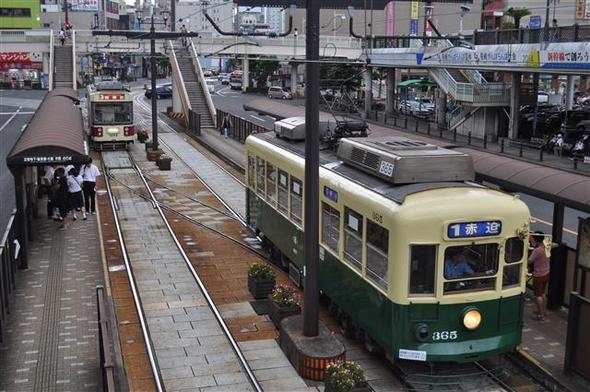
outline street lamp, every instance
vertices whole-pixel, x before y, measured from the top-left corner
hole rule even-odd
[[[298,34],[298,29],[296,28],[294,28],[294,53],[293,57],[295,58],[297,56],[297,52]]]

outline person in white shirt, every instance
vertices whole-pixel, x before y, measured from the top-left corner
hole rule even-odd
[[[50,220],[57,217],[52,201],[53,195],[53,191],[52,184],[55,170],[53,166],[49,165],[44,167],[44,175],[42,179],[43,184],[43,188],[47,197],[47,215]]]
[[[80,173],[84,182],[82,187],[84,195],[84,199],[85,211],[90,213],[95,216],[96,213],[96,203],[95,198],[96,194],[95,190],[96,182],[96,178],[101,175],[97,166],[92,163],[92,158],[89,158],[86,164],[81,168]]]
[[[73,212],[73,219],[77,220],[76,210],[84,207],[84,203],[82,193],[82,182],[83,184],[82,176],[76,173],[76,168],[71,168],[67,176],[67,183],[70,205]],[[83,210],[83,219],[86,220],[87,219],[86,210]]]

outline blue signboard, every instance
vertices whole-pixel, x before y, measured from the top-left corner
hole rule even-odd
[[[416,36],[418,32],[418,20],[416,19],[412,19],[410,22],[410,36]]]
[[[502,229],[502,225],[500,221],[481,221],[477,222],[465,222],[449,224],[447,232],[447,236],[452,239],[459,238],[486,237],[489,236],[496,236],[500,234]]]
[[[338,198],[338,192],[326,186],[324,188],[324,196],[330,200],[337,202]]]
[[[529,20],[529,29],[540,29],[541,27],[541,17],[539,16],[531,16]]]

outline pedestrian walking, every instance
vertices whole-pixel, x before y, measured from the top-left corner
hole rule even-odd
[[[228,138],[229,131],[231,127],[231,119],[229,114],[226,114],[223,119],[221,130],[225,138]]]
[[[550,260],[547,254],[544,242],[544,233],[540,231],[537,231],[529,237],[529,242],[533,249],[528,258],[528,264],[529,268],[532,268],[533,278],[533,288],[537,309],[535,318],[540,321],[547,321],[547,300],[545,292],[546,292],[550,274]],[[552,243],[552,249],[559,245]]]
[[[66,35],[66,34],[63,28],[62,28],[59,33],[59,39],[61,43],[62,47],[63,46],[65,45]]]
[[[554,154],[557,156],[562,156],[563,147],[564,143],[563,135],[561,133],[559,134],[558,134],[554,144]]]
[[[55,171],[54,166],[48,165],[44,167],[44,175],[42,179],[43,187],[44,192],[47,197],[47,213],[48,219],[53,219],[57,216],[54,214],[54,210],[52,202],[53,196],[53,180]]]
[[[100,176],[100,172],[96,165],[93,164],[92,158],[89,158],[87,162],[81,169],[81,174],[83,181],[82,189],[84,194],[84,201],[85,211],[94,215],[96,214],[96,178]]]
[[[83,184],[82,176],[77,172],[75,168],[71,168],[68,173],[67,180],[69,206],[73,211],[73,220],[77,220],[77,216],[76,211],[82,210],[83,219],[86,220],[87,219],[86,210],[82,209],[84,207],[84,203],[82,193],[82,182]]]
[[[58,209],[57,218],[56,220],[61,221],[62,225],[60,226],[60,230],[65,230],[66,219],[67,215],[71,209],[69,201],[69,197],[67,181],[67,176],[65,175],[65,171],[63,167],[58,167],[55,171],[53,183],[53,188],[54,196],[52,200],[54,207]]]
[[[180,29],[182,35],[181,36],[181,43],[183,47],[187,47],[188,45],[188,43],[186,35],[188,31],[187,30],[186,26],[183,24]]]

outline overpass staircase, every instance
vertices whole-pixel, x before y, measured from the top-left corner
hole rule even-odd
[[[488,82],[479,71],[470,69],[438,68],[429,68],[429,74],[437,83],[444,92],[455,100],[457,107],[446,115],[449,129],[453,130],[475,115],[478,110],[484,107],[505,107],[510,105],[510,85],[503,83]],[[448,48],[453,47],[453,44],[447,40],[438,40],[437,45],[441,50],[439,56]]]
[[[75,88],[73,75],[74,71],[74,67],[73,60],[74,56],[73,51],[73,45],[55,45],[53,48],[53,59],[49,60],[53,63],[53,87],[62,87]]]
[[[200,131],[208,129],[214,131],[216,114],[215,108],[206,84],[204,76],[194,46],[190,40],[188,47],[184,47],[175,42],[170,42],[170,46],[172,50],[170,54],[173,77],[173,88],[176,89],[180,97],[182,111],[186,119],[188,119],[191,111],[200,115]]]

